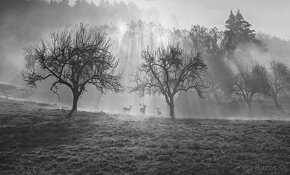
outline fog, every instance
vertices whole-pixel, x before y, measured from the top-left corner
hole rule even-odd
[[[130,81],[126,79],[133,70],[128,68],[134,67],[140,63],[141,55],[141,50],[145,48],[145,43],[141,46],[141,42],[147,42],[146,45],[149,45],[149,36],[148,32],[145,41],[140,41],[140,38],[131,34],[129,30],[130,26],[130,21],[137,21],[141,19],[145,21],[154,21],[158,15],[156,11],[150,9],[146,11],[140,9],[133,3],[129,3],[117,2],[113,3],[101,2],[98,4],[88,3],[84,1],[69,5],[64,3],[31,0],[32,1],[20,0],[14,0],[10,1],[0,1],[1,30],[0,35],[1,39],[0,48],[0,57],[1,61],[0,68],[0,81],[11,83],[21,88],[30,89],[29,87],[26,87],[22,79],[21,74],[25,66],[24,55],[24,48],[33,43],[38,44],[41,39],[45,40],[49,39],[50,33],[60,31],[65,28],[73,27],[81,22],[94,26],[102,25],[102,27],[106,29],[109,34],[113,44],[112,51],[120,62],[119,72],[123,72],[125,85]],[[109,110],[116,113],[124,105],[135,103],[138,104],[145,101],[134,97],[129,101],[117,94],[108,94],[102,97],[94,88],[90,88],[89,92],[83,96],[80,102],[80,106],[87,108],[98,110]],[[50,82],[42,82],[30,94],[30,98],[48,102],[65,104],[70,105],[71,98],[71,92],[63,86],[60,98],[55,95],[46,88]],[[126,102],[112,104],[118,106],[115,110],[111,103],[117,100],[111,100],[109,99],[119,98]]]
[[[16,86],[20,89],[26,89],[26,94],[25,98],[37,100],[44,102],[55,103],[70,106],[72,98],[71,93],[66,87],[63,87],[59,97],[50,92],[48,86],[50,82],[48,81],[40,83],[37,88],[32,90],[24,84],[21,75],[25,65],[24,54],[24,48],[33,43],[39,43],[40,39],[49,39],[49,34],[67,28],[73,27],[81,22],[103,29],[108,33],[112,43],[112,53],[119,61],[119,66],[117,71],[122,74],[122,83],[126,88],[132,84],[130,76],[136,69],[139,64],[142,63],[141,52],[149,46],[152,48],[156,48],[161,45],[165,46],[172,43],[183,42],[183,46],[190,48],[191,44],[186,44],[185,40],[180,39],[175,32],[180,31],[182,34],[183,29],[177,30],[179,24],[176,16],[172,15],[172,21],[177,27],[171,28],[163,24],[158,22],[158,11],[151,9],[145,10],[140,8],[132,2],[128,3],[120,2],[109,3],[104,1],[98,4],[90,3],[83,1],[79,1],[79,3],[69,5],[63,1],[60,3],[41,0],[6,0],[0,2],[0,81],[12,84]],[[210,72],[215,75],[215,79],[221,78],[227,76],[228,74],[226,69],[230,68],[234,73],[238,71],[238,67],[259,63],[268,67],[272,60],[280,61],[289,65],[290,45],[290,41],[285,40],[258,32],[257,38],[265,44],[266,50],[262,50],[253,45],[249,44],[239,45],[234,52],[234,57],[223,57],[221,62],[212,61],[204,56],[207,61]],[[122,113],[123,107],[133,105],[131,114],[139,114],[140,103],[147,104],[147,115],[156,115],[157,112],[156,107],[160,108],[163,116],[166,116],[168,109],[163,96],[147,96],[141,97],[135,94],[131,94],[127,91],[117,94],[109,93],[102,95],[92,87],[89,87],[88,92],[84,93],[80,100],[79,105],[81,109],[118,113]],[[223,115],[218,106],[214,105],[213,99],[199,99],[194,91],[187,94],[180,93],[176,100],[176,110],[177,116],[183,117],[198,116],[205,115],[214,117]],[[229,16],[224,16],[225,21]]]

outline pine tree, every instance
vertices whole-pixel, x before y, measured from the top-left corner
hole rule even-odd
[[[229,17],[230,18],[226,21],[226,25],[224,26],[228,29],[224,32],[224,39],[223,43],[225,48],[230,51],[235,50],[238,44],[247,43],[253,43],[259,46],[262,46],[262,42],[256,39],[255,40],[256,33],[255,35],[255,30],[252,30],[251,27],[252,25],[244,19],[243,15],[241,14],[239,10],[238,10],[235,16],[231,10]]]
[[[231,9],[229,18],[226,22],[226,28],[230,30],[235,31],[234,27],[235,25],[235,16],[232,11]]]
[[[238,9],[236,16],[235,14],[235,26],[236,31],[234,31],[235,34],[238,40],[238,41],[245,42],[250,42],[254,40],[256,35],[255,32],[255,30],[252,30],[250,29],[251,25],[249,22],[245,21],[242,15]]]

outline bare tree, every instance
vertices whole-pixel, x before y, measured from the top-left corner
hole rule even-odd
[[[235,77],[236,79],[234,80],[236,80],[234,85],[233,92],[239,96],[241,96],[244,100],[248,106],[249,107],[249,111],[251,111],[251,103],[252,97],[256,92],[253,91],[251,87],[252,80],[251,79],[251,74],[249,69],[242,69],[244,70],[240,70],[239,74]]]
[[[150,95],[157,94],[162,94],[165,98],[166,102],[170,109],[170,117],[174,119],[175,118],[174,111],[174,97],[178,92],[183,91],[187,91],[191,89],[195,89],[200,97],[203,97],[204,91],[207,85],[204,83],[203,74],[207,71],[207,67],[202,58],[200,53],[195,56],[184,54],[183,51],[179,45],[174,46],[169,46],[166,48],[161,47],[155,50],[155,51],[148,49],[142,52],[142,56],[145,62],[138,67],[138,70],[134,76],[133,74],[135,85],[131,90],[131,92],[139,92],[142,97],[146,93]]]
[[[41,40],[41,44],[37,45],[32,45],[26,49],[26,68],[23,73],[23,77],[26,83],[32,87],[36,87],[36,83],[48,79],[52,81],[50,89],[52,92],[58,95],[58,91],[61,85],[65,85],[71,89],[73,96],[73,103],[72,108],[68,116],[72,116],[73,112],[77,110],[77,105],[79,97],[82,95],[88,85],[94,85],[101,93],[105,93],[106,90],[111,90],[116,92],[121,91],[120,76],[115,74],[115,70],[118,64],[115,60],[110,51],[110,41],[106,39],[107,34],[95,31],[87,25],[81,24],[73,30],[69,31],[65,30],[51,35],[50,41],[45,41]]]
[[[278,101],[278,94],[290,88],[290,71],[288,67],[284,64],[280,62],[274,61],[273,62],[272,60],[270,69],[271,71],[270,82],[271,88],[270,93],[277,108],[280,108],[280,105]]]
[[[252,99],[255,94],[260,93],[267,94],[269,91],[270,85],[269,87],[268,79],[268,75],[267,71],[265,67],[258,64],[256,64],[250,68],[241,69],[238,75],[236,76],[234,85],[233,90],[234,93],[242,97],[248,106],[249,107],[249,111],[251,114],[252,110]]]

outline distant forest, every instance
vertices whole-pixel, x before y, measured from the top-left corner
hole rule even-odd
[[[7,67],[13,67],[17,70],[22,68],[15,67],[15,62],[23,63],[23,48],[27,43],[36,41],[61,28],[71,26],[80,22],[79,21],[96,25],[101,24],[115,25],[119,21],[123,21],[138,20],[146,15],[147,17],[150,16],[154,19],[156,18],[152,16],[157,12],[144,12],[137,7],[133,2],[127,4],[123,2],[118,2],[110,3],[107,1],[102,1],[98,4],[90,3],[85,0],[78,0],[70,6],[68,0],[63,0],[59,1],[53,0],[48,1],[44,0],[1,0],[0,3],[0,58],[1,62],[0,67],[0,73],[7,73]],[[5,80],[5,77],[0,76],[0,80]],[[10,60],[14,58],[14,62]]]

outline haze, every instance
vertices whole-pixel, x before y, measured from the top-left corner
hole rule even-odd
[[[258,63],[269,67],[271,61],[275,59],[289,65],[290,45],[289,36],[290,24],[285,22],[284,18],[290,15],[289,2],[280,0],[275,1],[235,1],[225,0],[219,1],[183,0],[179,1],[175,0],[157,0],[115,1],[109,0],[110,4],[101,5],[99,0],[90,1],[96,5],[83,5],[83,7],[74,7],[75,0],[70,1],[71,7],[63,7],[54,1],[34,0],[29,1],[12,0],[10,1],[0,1],[0,36],[1,40],[0,47],[0,81],[13,84],[33,91],[25,95],[38,99],[43,99],[49,102],[71,104],[71,93],[64,87],[60,99],[52,94],[47,87],[50,82],[41,82],[37,89],[28,89],[24,83],[21,74],[25,66],[25,57],[23,49],[31,44],[38,43],[42,39],[47,39],[50,33],[59,31],[64,28],[68,28],[83,22],[93,26],[106,25],[112,32],[111,38],[113,42],[112,53],[120,61],[118,69],[122,74],[123,78],[122,83],[126,86],[130,85],[130,75],[142,61],[141,52],[148,46],[155,48],[162,45],[166,45],[173,41],[172,34],[176,28],[190,32],[192,26],[197,25],[204,26],[208,28],[217,27],[219,31],[225,31],[225,23],[229,16],[231,9],[235,13],[240,10],[245,20],[252,24],[251,28],[257,32],[257,39],[261,40],[267,48],[267,52],[262,52],[254,47],[240,47],[235,50],[236,59],[220,58],[236,73],[240,63],[244,65]],[[141,97],[127,93],[117,94],[107,94],[103,96],[93,88],[89,88],[89,93],[85,93],[80,100],[80,107],[89,108],[94,110],[118,113],[126,106],[134,105],[132,112],[139,113],[139,104],[145,102],[148,106],[148,113],[156,113],[155,105],[159,105],[161,111],[168,111],[163,97],[158,95]],[[177,106],[181,116],[187,116],[199,113],[204,105],[194,92],[187,95],[180,93]],[[220,73],[224,67],[214,67],[215,63],[210,63],[209,67],[213,74],[218,74],[222,77],[228,73]]]
[[[256,31],[279,37],[288,40],[290,39],[290,23],[285,21],[290,15],[290,1],[286,0],[242,0],[244,1],[236,0],[167,0],[133,0],[134,3],[141,8],[146,9],[154,9],[158,11],[159,21],[161,24],[169,26],[189,29],[192,24],[198,24],[210,27],[217,27],[222,30],[224,29],[224,20],[228,15],[230,10],[235,10],[240,9],[243,13],[245,18],[250,21]],[[98,4],[100,0],[89,0]],[[124,2],[130,2],[130,0],[124,0]],[[116,0],[109,0],[110,2],[114,2]]]

